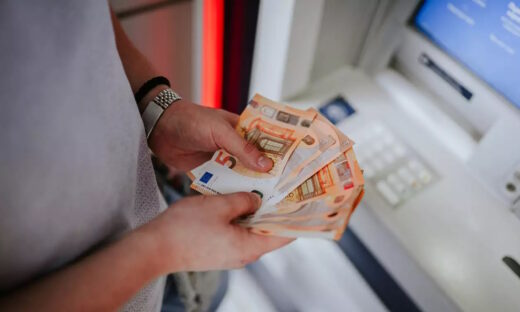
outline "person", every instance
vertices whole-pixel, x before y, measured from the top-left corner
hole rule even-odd
[[[213,152],[223,147],[250,168],[259,171],[268,171],[273,163],[234,131],[238,116],[225,111],[206,108],[181,100],[172,103],[162,114],[147,141],[140,113],[167,85],[156,86],[137,104],[133,95],[148,79],[161,75],[129,41],[107,3],[100,1],[65,0],[27,1],[6,0],[0,3],[1,73],[0,95],[2,111],[0,115],[0,271],[0,311],[100,311],[120,309],[131,311],[160,311],[165,275],[169,273],[239,268],[257,259],[263,254],[290,243],[290,239],[256,235],[231,223],[236,217],[254,212],[262,200],[252,192],[215,196],[194,196],[180,200],[166,209],[157,187],[151,163],[149,149],[167,165],[183,170],[189,170],[209,159]]]

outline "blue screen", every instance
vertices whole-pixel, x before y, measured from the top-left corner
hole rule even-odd
[[[462,63],[520,109],[520,0],[454,0],[450,1],[436,0],[425,1],[414,18],[414,23],[416,27],[450,55]]]

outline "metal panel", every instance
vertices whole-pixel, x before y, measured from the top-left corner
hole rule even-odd
[[[314,64],[312,69],[311,80],[314,81],[325,76],[343,66],[356,64],[366,38],[375,13],[380,1],[376,0],[329,0],[325,1],[317,45],[314,60]]]

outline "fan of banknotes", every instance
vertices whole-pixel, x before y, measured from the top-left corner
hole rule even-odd
[[[189,175],[193,181],[191,187],[205,195],[224,194],[243,191],[256,193],[262,197],[262,205],[253,215],[245,216],[235,222],[258,234],[288,237],[317,237],[339,239],[347,226],[348,220],[364,194],[364,179],[352,147],[354,142],[341,132],[315,109],[301,110],[275,102],[257,94],[252,99],[240,117],[236,130],[239,134],[273,161],[273,168],[267,173],[256,172],[245,167],[237,158],[223,150],[217,151],[209,161],[191,171]]]

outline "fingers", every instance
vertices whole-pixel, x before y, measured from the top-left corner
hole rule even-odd
[[[241,229],[247,232],[243,237],[243,239],[240,245],[242,246],[242,251],[247,255],[251,255],[247,257],[250,261],[245,262],[250,262],[255,261],[263,255],[267,253],[275,250],[285,246],[295,240],[294,238],[290,238],[270,236],[266,236],[255,234],[250,232],[245,229]]]
[[[244,192],[215,196],[210,196],[206,197],[208,202],[211,201],[210,205],[212,209],[217,208],[219,214],[228,222],[241,216],[254,213],[261,205],[261,199],[257,194]]]
[[[228,122],[229,122],[232,127],[234,128],[238,123],[239,119],[239,115],[223,110],[218,110],[219,114]]]
[[[251,240],[255,242],[252,244],[258,246],[257,252],[261,252],[259,253],[262,254],[278,249],[290,243],[296,239],[292,238],[280,237],[270,236],[266,236],[250,233]]]
[[[243,164],[251,169],[264,172],[268,171],[273,167],[273,162],[269,158],[265,156],[253,145],[248,143],[229,125],[222,125],[214,135],[215,142],[219,147],[224,149],[231,154],[237,157]]]
[[[210,160],[213,154],[212,152],[202,152],[191,155],[188,157],[183,158],[182,168],[195,168],[201,165],[207,161]]]

